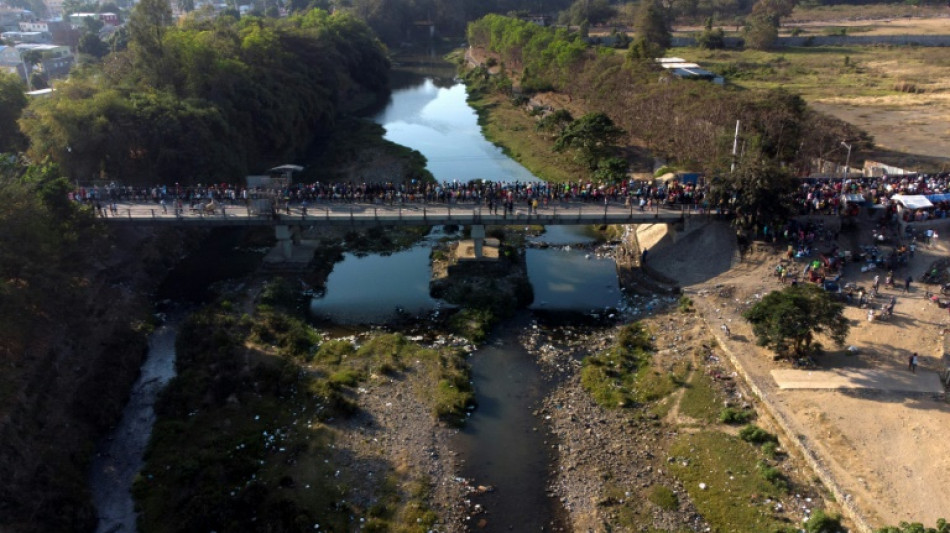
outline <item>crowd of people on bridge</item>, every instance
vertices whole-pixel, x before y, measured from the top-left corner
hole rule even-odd
[[[242,205],[255,198],[272,198],[281,206],[302,206],[338,203],[368,203],[384,205],[400,205],[409,203],[482,205],[497,211],[499,207],[510,211],[517,205],[526,205],[530,210],[572,202],[595,203],[621,203],[632,208],[646,209],[666,205],[685,205],[704,210],[708,208],[705,198],[705,189],[695,184],[667,183],[632,180],[615,183],[580,181],[561,183],[515,181],[511,182],[482,180],[430,182],[412,180],[407,182],[363,183],[346,182],[297,184],[280,189],[247,188],[227,183],[184,187],[178,184],[147,187],[120,186],[116,185],[79,187],[71,193],[71,199],[85,203],[113,205],[117,203],[131,203],[176,204],[176,209],[186,205],[192,208],[207,203]]]
[[[177,184],[142,187],[115,185],[77,187],[71,194],[71,199],[96,205],[100,208],[118,203],[159,203],[167,213],[166,203],[177,209],[208,204],[243,205],[255,198],[271,198],[281,207],[344,203],[368,203],[382,205],[425,204],[465,204],[486,206],[496,212],[500,208],[510,212],[515,206],[526,206],[530,210],[576,202],[618,204],[642,210],[660,207],[684,206],[699,212],[721,209],[728,210],[728,206],[710,205],[708,185],[700,179],[693,183],[684,183],[674,179],[668,181],[631,179],[617,182],[603,182],[580,180],[562,183],[521,181],[459,180],[436,182],[413,180],[402,182],[325,182],[301,183],[278,189],[249,188],[230,183],[190,186]],[[916,194],[929,195],[950,193],[950,172],[935,175],[917,174],[913,175],[851,178],[804,179],[793,201],[799,214],[849,214],[846,209],[856,209],[855,203],[847,200],[857,195],[866,203],[894,210],[892,198],[895,194]],[[950,210],[950,201],[940,199],[934,202],[934,209],[916,217],[945,218]]]

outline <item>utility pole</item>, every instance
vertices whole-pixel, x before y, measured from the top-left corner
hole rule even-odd
[[[738,143],[738,138],[740,125],[740,121],[737,119],[732,152],[732,157],[731,172],[734,172],[736,164],[736,159]]]
[[[846,141],[841,141],[841,145],[847,148],[847,154],[845,168],[844,172],[844,176],[846,179],[849,175],[849,168],[850,160],[852,145],[845,142]]]

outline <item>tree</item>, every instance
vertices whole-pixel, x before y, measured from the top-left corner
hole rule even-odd
[[[752,15],[747,20],[743,31],[745,39],[746,45],[754,49],[765,50],[771,48],[778,38],[778,27],[776,23],[767,16],[761,15]]]
[[[24,92],[26,88],[20,78],[14,74],[0,73],[0,153],[9,152],[15,152],[25,148],[25,139],[18,126],[17,121],[28,102]]]
[[[594,174],[595,179],[600,181],[613,183],[621,181],[626,178],[629,166],[626,160],[620,157],[607,157],[599,161],[597,168]]]
[[[102,58],[109,52],[109,48],[107,44],[103,42],[99,36],[95,33],[85,33],[80,39],[77,49],[81,53],[89,55],[96,58]]]
[[[751,323],[758,345],[772,348],[778,355],[797,357],[809,355],[817,351],[822,347],[815,340],[816,334],[828,334],[838,347],[843,345],[849,330],[849,324],[843,314],[844,305],[834,301],[828,293],[818,286],[810,284],[796,284],[779,291],[772,291],[751,308],[743,313],[743,317]]]
[[[736,216],[734,222],[739,228],[750,229],[761,225],[775,226],[784,223],[791,211],[793,194],[796,190],[796,179],[787,171],[762,153],[754,141],[751,146],[745,149],[746,154],[739,160],[733,173],[726,172],[711,184],[710,193],[712,203],[729,210]]]
[[[605,113],[597,112],[588,114],[570,123],[561,133],[556,140],[554,146],[554,151],[560,152],[570,148],[577,149],[580,157],[591,170],[597,169],[599,159],[607,154],[612,147],[613,143],[623,135],[624,131],[615,125],[611,119]]]
[[[586,21],[590,24],[602,24],[606,22],[616,15],[616,9],[605,0],[575,0],[567,11],[563,13],[559,16],[559,20],[563,20],[566,24],[579,25]]]
[[[725,39],[724,32],[721,27],[713,29],[712,25],[713,23],[712,17],[707,17],[704,29],[696,38],[697,47],[698,46],[703,49],[721,49],[725,47]]]
[[[650,46],[653,51],[659,52],[657,55],[661,54],[664,50],[670,47],[672,36],[661,6],[657,0],[642,0],[638,10],[634,29],[638,40],[641,39]]]
[[[161,81],[161,67],[164,57],[164,39],[167,29],[173,22],[172,13],[168,0],[141,0],[133,10],[128,23],[130,42],[136,53],[136,57],[143,69],[151,66],[150,70],[156,76],[153,81],[157,82]]]

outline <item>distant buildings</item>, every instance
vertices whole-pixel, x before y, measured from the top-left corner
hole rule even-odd
[[[45,44],[21,43],[14,46],[0,46],[0,70],[18,74],[25,82],[36,72],[41,73],[46,80],[59,77],[66,77],[75,61],[69,46]]]

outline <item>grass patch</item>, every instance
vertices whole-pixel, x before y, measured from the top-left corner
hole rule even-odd
[[[671,369],[663,370],[653,364],[654,350],[648,331],[640,322],[621,327],[613,346],[602,352],[585,358],[581,374],[581,384],[598,404],[606,408],[628,407],[658,400],[667,396],[681,385],[689,371],[689,364],[685,362],[676,362]]]
[[[653,485],[648,492],[648,500],[660,508],[667,511],[673,511],[677,509],[679,505],[679,501],[677,495],[668,487],[661,485]]]
[[[709,423],[714,423],[717,419],[719,407],[722,403],[721,393],[716,389],[712,380],[705,372],[694,372],[686,387],[680,402],[680,414]]]
[[[716,431],[706,431],[697,433],[680,435],[671,447],[671,454],[678,459],[670,465],[670,470],[683,484],[700,514],[720,531],[771,531],[780,530],[788,525],[773,514],[770,506],[764,503],[765,498],[778,496],[782,491],[762,476],[758,468],[759,456],[757,450],[750,444],[730,435]],[[704,483],[707,489],[700,488],[700,483]]]
[[[739,50],[703,50],[696,48],[677,48],[676,55],[695,61],[725,77],[727,82],[749,89],[770,89],[782,87],[792,92],[801,94],[807,101],[872,97],[895,97],[903,94],[902,87],[911,86],[929,95],[947,93],[943,80],[950,78],[950,50],[935,47],[874,46],[809,46],[783,48],[775,51]],[[920,97],[905,102],[919,104]]]
[[[777,489],[784,493],[788,492],[789,484],[787,477],[777,468],[768,464],[764,461],[760,461],[758,465],[759,473],[761,477],[771,484]]]

